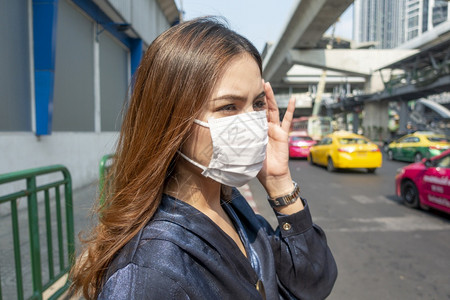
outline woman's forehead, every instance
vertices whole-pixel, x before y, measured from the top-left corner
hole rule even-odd
[[[227,67],[215,86],[210,100],[214,101],[216,99],[226,98],[228,96],[234,96],[237,98],[244,97],[246,98],[253,94],[259,94],[263,88],[259,66],[249,54],[240,56],[235,59],[233,59]]]

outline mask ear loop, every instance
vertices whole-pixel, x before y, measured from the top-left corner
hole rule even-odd
[[[210,127],[208,123],[206,122],[204,122],[200,120],[194,119],[194,123],[198,124],[204,127],[208,128]]]
[[[181,152],[182,151],[177,150],[177,153],[181,156],[186,160],[195,166],[199,168],[204,172],[208,169],[206,167],[191,159]]]
[[[188,157],[179,150],[177,150],[177,153],[181,156],[186,160],[192,164],[203,170],[204,173],[207,169],[208,168],[204,166],[199,163]],[[209,128],[209,124],[200,120],[194,119],[194,123],[201,125],[201,126]]]

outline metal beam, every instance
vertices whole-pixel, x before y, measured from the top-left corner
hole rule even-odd
[[[366,77],[371,75],[373,71],[379,69],[381,65],[389,64],[418,53],[420,50],[407,50],[385,49],[381,50],[363,49],[334,49],[332,50],[318,49],[312,50],[289,50],[289,56],[292,63],[306,66],[346,73],[349,75]]]
[[[131,39],[130,55],[131,61],[131,76],[135,76],[134,75],[139,65],[143,55],[143,43],[142,39]]]
[[[372,102],[389,101],[406,102],[404,101],[414,100],[432,95],[450,91],[450,75],[447,75],[440,78],[434,82],[424,87],[417,87],[413,85],[410,85],[397,88],[391,91],[386,90],[377,93],[360,95],[345,99],[341,102],[327,105],[327,108],[340,111],[351,111],[353,107],[364,105],[364,103]]]
[[[88,0],[71,0],[76,4],[97,23],[98,28],[97,32],[97,36],[101,34],[105,29],[116,38],[122,42],[127,48],[131,48],[130,44],[131,40],[130,36],[119,27],[122,25],[130,25],[116,22],[102,10],[92,1]]]
[[[414,85],[408,85],[396,88],[391,91],[385,90],[383,92],[374,94],[368,96],[364,101],[396,101],[394,100],[400,98],[403,100],[412,100],[416,99],[430,95],[450,91],[450,74],[439,78],[434,82],[428,85],[422,87],[418,87]]]

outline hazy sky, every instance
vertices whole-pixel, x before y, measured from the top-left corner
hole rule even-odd
[[[199,16],[212,15],[222,16],[226,18],[231,28],[246,37],[261,51],[267,41],[276,42],[283,31],[291,15],[299,0],[246,0],[242,1],[234,0],[175,0],[179,8],[182,7],[185,13],[184,18],[188,20]],[[336,35],[344,38],[351,39],[352,35],[352,4],[347,11],[342,15],[336,26]]]

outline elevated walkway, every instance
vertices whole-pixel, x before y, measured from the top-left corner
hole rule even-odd
[[[354,0],[301,0],[294,11],[287,25],[285,30],[276,44],[271,47],[268,51],[263,62],[263,78],[274,84],[280,83],[293,64],[289,54],[292,49],[312,49],[316,47],[325,31],[331,26]]]

